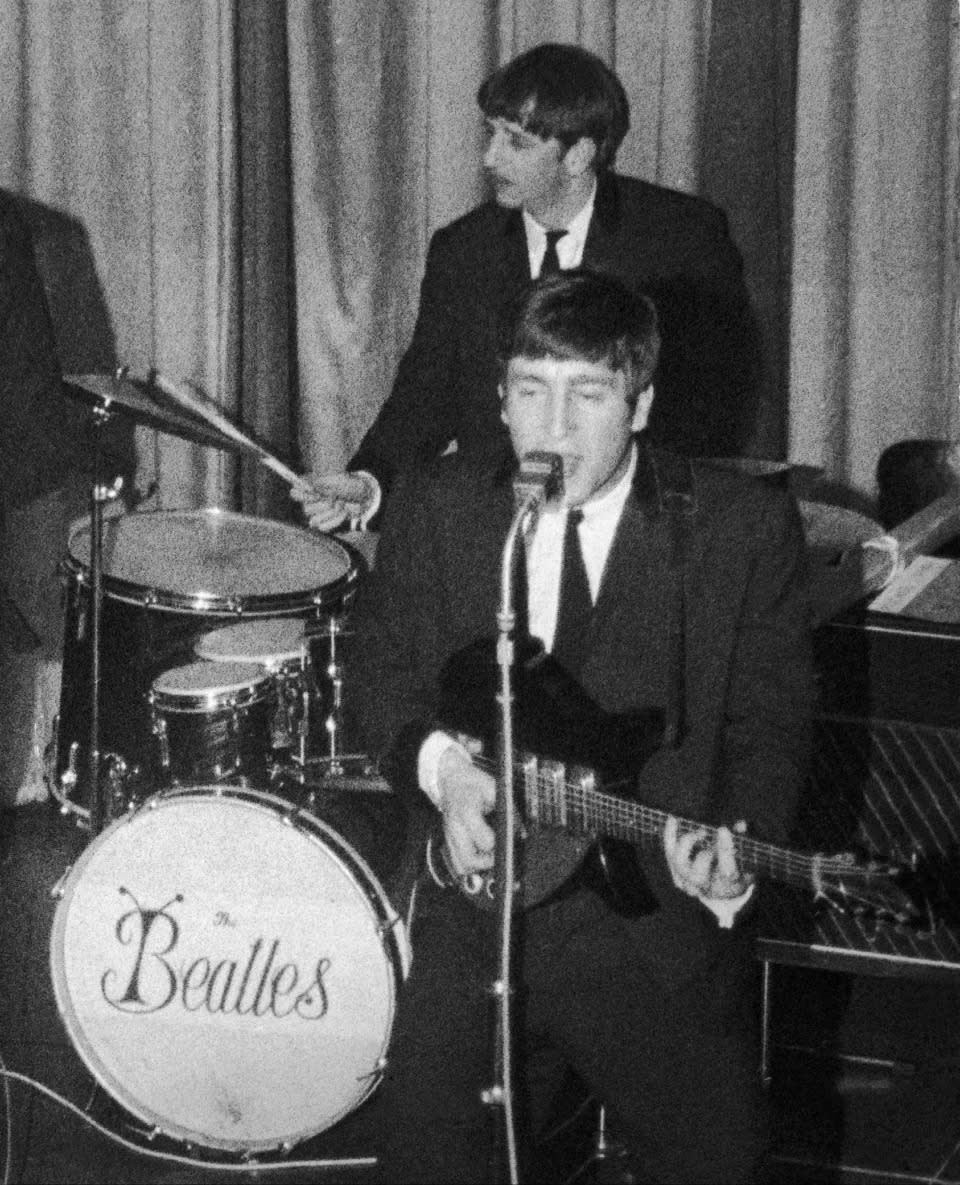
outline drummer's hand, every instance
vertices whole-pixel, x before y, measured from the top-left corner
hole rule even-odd
[[[494,778],[476,767],[466,754],[456,748],[449,748],[441,758],[438,772],[439,804],[443,819],[447,860],[458,877],[493,868],[495,835],[485,818],[494,808],[496,795]]]
[[[708,828],[698,828],[681,835],[677,818],[670,817],[664,829],[664,849],[669,870],[674,883],[678,889],[705,902],[728,901],[741,897],[750,887],[753,878],[740,870],[737,865],[733,835],[728,828],[720,826],[712,836]],[[741,823],[736,826],[737,833],[745,832],[745,824]]]
[[[302,483],[291,488],[291,497],[302,504],[304,514],[310,526],[318,531],[330,531],[341,525],[346,519],[357,520],[373,509],[379,492],[375,480],[368,475],[344,472],[332,474],[311,475],[305,478]]]

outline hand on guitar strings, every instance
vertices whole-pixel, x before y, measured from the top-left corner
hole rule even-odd
[[[679,821],[674,817],[667,820],[664,831],[664,850],[669,870],[675,886],[682,892],[705,901],[730,901],[742,897],[752,887],[753,877],[740,871],[737,864],[733,834],[729,828],[697,828],[681,834]],[[734,827],[738,834],[746,831],[746,824],[742,821]]]
[[[496,799],[496,785],[493,777],[477,767],[459,747],[451,747],[442,754],[438,772],[439,804],[443,819],[447,859],[455,873],[460,877],[490,870],[494,865],[495,833],[485,817],[494,811]]]
[[[343,472],[308,476],[290,490],[290,496],[301,504],[309,526],[318,531],[331,531],[338,527],[348,518],[352,526],[376,510],[379,490],[374,479],[368,474]]]

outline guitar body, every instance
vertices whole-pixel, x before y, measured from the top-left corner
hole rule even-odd
[[[529,834],[521,842],[519,857],[520,878],[518,907],[529,908],[547,900],[561,889],[581,868],[585,860],[595,847],[593,838],[557,832],[553,833],[538,832]]]
[[[658,903],[647,883],[634,844],[558,826],[540,830],[527,815],[527,805],[556,782],[557,796],[570,788],[566,779],[581,780],[587,793],[600,776],[605,784],[622,783],[628,792],[639,773],[662,743],[663,713],[658,709],[618,714],[604,712],[566,671],[536,643],[529,643],[519,652],[514,676],[515,728],[521,750],[516,777],[520,783],[529,773],[523,755],[536,754],[536,789],[518,784],[516,798],[521,815],[518,842],[518,907],[528,908],[541,903],[563,888],[571,877],[602,896],[613,909],[629,917],[654,912]],[[481,746],[482,753],[494,752],[497,728],[497,671],[492,640],[484,639],[456,655],[440,677],[444,705],[440,714],[449,728]],[[483,907],[494,905],[495,878],[477,876],[460,885]]]
[[[564,670],[540,649],[522,658],[515,670],[515,733],[523,750],[514,763],[514,795],[517,817],[516,904],[529,907],[548,900],[576,874],[578,883],[599,890],[617,911],[631,915],[651,913],[658,905],[637,858],[642,843],[660,860],[663,830],[675,803],[683,801],[683,773],[676,748],[662,745],[663,713],[659,709],[619,715],[605,714]],[[903,926],[934,928],[937,919],[912,870],[883,860],[859,860],[851,854],[801,853],[737,832],[732,836],[737,862],[744,871],[803,888],[838,909]],[[441,680],[447,726],[492,747],[495,738],[496,670],[489,640],[464,650],[446,667]],[[493,908],[496,898],[495,873],[459,877],[447,864],[448,880],[482,907]],[[715,838],[715,826],[676,816],[679,835],[694,831]]]

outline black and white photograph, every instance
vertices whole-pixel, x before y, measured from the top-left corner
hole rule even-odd
[[[960,3],[956,0],[0,0],[0,1118],[0,1185],[960,1185]]]

